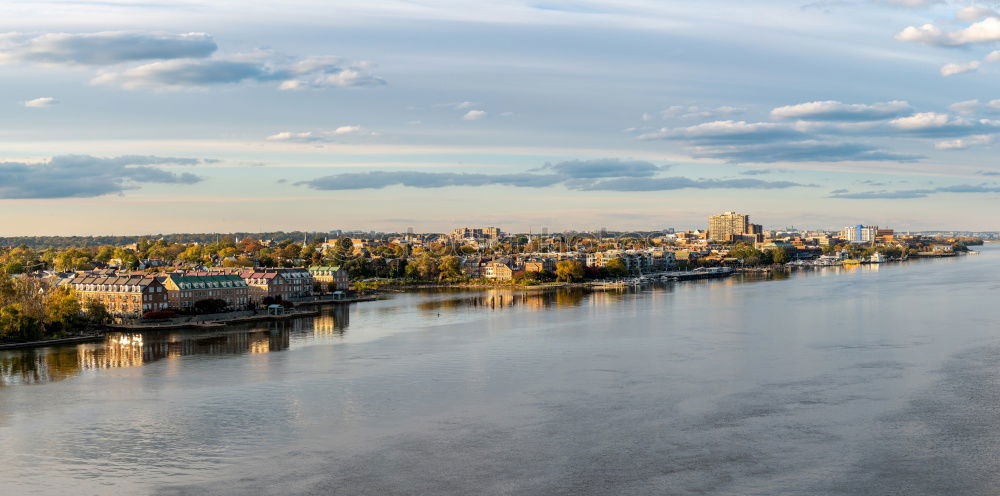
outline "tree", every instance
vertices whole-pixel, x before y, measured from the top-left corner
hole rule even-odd
[[[440,272],[439,279],[456,279],[462,277],[461,262],[459,258],[455,256],[445,256],[439,261],[438,268]]]
[[[84,310],[89,321],[93,325],[99,326],[110,322],[111,316],[104,304],[96,300],[88,300],[84,305]]]
[[[778,248],[771,251],[772,262],[776,264],[783,264],[787,263],[790,259],[790,255],[788,251],[784,248]]]
[[[0,339],[8,341],[24,341],[39,340],[43,335],[43,326],[41,320],[25,311],[23,307],[19,304],[13,304],[0,308]]]
[[[558,261],[556,265],[556,272],[557,280],[571,282],[582,278],[584,273],[582,264],[577,261],[571,260]]]
[[[45,300],[45,307],[46,319],[50,332],[55,334],[72,330],[78,330],[86,325],[82,315],[82,308],[73,290],[67,286],[61,286],[54,289],[47,294]]]
[[[609,276],[614,277],[625,277],[628,273],[628,268],[624,261],[620,258],[615,258],[605,263],[605,268]]]

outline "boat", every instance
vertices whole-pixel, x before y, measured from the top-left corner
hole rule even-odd
[[[869,263],[876,264],[885,263],[887,259],[881,252],[877,252],[872,254],[869,258]]]
[[[841,264],[848,265],[857,265],[861,264],[861,261],[856,259],[844,259]]]

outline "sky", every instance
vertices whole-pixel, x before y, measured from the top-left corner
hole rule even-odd
[[[735,209],[768,228],[834,229],[860,223],[910,230],[1000,230],[1000,12],[1000,2],[913,0],[743,1],[587,0],[435,0],[325,1],[6,0],[0,4],[0,235],[60,235],[341,229],[443,231],[466,225],[496,225],[506,231],[703,228],[708,215]]]

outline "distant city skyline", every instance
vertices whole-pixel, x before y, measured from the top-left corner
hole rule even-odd
[[[82,2],[9,0],[0,9],[0,236],[118,234],[295,230],[322,232],[339,227],[440,233],[466,225],[565,230],[693,228],[720,211],[746,212],[762,225],[833,229],[860,224],[891,226],[900,231],[945,230],[1000,231],[1000,171],[995,148],[1000,131],[1000,6],[993,2],[903,0],[714,2],[710,7],[693,2],[579,0],[471,2],[444,0],[365,2],[288,1]]]

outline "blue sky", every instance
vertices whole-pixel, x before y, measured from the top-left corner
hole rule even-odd
[[[441,230],[468,224],[495,224],[508,230],[697,227],[713,212],[739,209],[767,227],[835,228],[860,222],[909,229],[1000,229],[1000,170],[995,151],[1000,133],[1000,7],[997,3],[902,0],[711,2],[627,1],[305,1],[7,1],[0,5],[0,195],[1,234],[16,235],[355,228]]]

